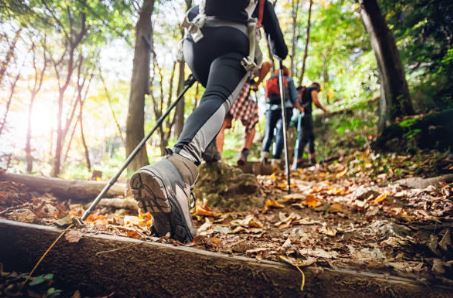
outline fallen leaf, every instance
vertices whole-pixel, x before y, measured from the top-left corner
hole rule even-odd
[[[333,213],[346,213],[346,209],[344,205],[339,203],[334,203],[329,206],[328,212]]]
[[[264,206],[264,212],[267,212],[268,209],[273,208],[284,208],[285,206],[273,199],[266,199]]]
[[[319,199],[315,196],[312,194],[308,194],[305,198],[303,204],[311,208],[315,208],[322,204],[321,203]]]
[[[196,206],[195,210],[194,215],[205,217],[216,217],[220,216],[220,213],[210,209],[209,207],[205,206]]]
[[[235,220],[231,222],[231,225],[238,226],[240,226],[248,228],[263,228],[263,224],[257,219],[252,215],[247,215],[244,219],[240,220]]]
[[[331,227],[325,226],[323,226],[319,231],[319,232],[328,236],[334,237],[335,235],[336,237],[337,231],[337,230]]]
[[[130,238],[141,239],[141,238],[140,234],[136,231],[132,230],[128,230],[126,234],[128,238],[129,237]]]
[[[375,198],[373,201],[374,204],[377,204],[383,201],[387,198],[389,194],[388,192],[384,192],[384,193]]]
[[[276,223],[275,222],[275,226],[279,227],[280,229],[284,229],[289,227],[293,222],[301,219],[301,216],[292,212],[289,216],[285,217],[284,213],[280,213],[279,215],[280,221]]]
[[[83,234],[79,231],[75,230],[69,230],[65,235],[65,239],[70,243],[78,243],[82,237]]]
[[[309,257],[305,260],[304,260],[300,258],[295,258],[281,255],[280,257],[279,255],[280,260],[281,260],[291,265],[299,267],[306,267],[316,263],[316,259],[311,257]]]
[[[333,251],[327,251],[323,249],[317,248],[315,249],[305,248],[299,250],[299,253],[304,256],[306,255],[316,257],[330,259],[336,258],[338,254],[337,252]]]

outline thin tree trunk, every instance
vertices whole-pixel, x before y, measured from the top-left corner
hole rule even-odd
[[[183,97],[182,99],[176,107],[175,116],[175,126],[174,133],[176,137],[179,137],[183,129],[184,125],[185,103],[185,99]],[[185,73],[185,64],[184,62],[180,62],[178,66],[179,71],[178,74],[178,83],[177,94],[179,95],[182,91],[184,89]],[[185,1],[186,5],[186,11],[190,9],[192,6],[193,1],[191,0],[187,0]],[[183,39],[184,35],[184,30],[181,30],[181,36]]]
[[[86,21],[86,13],[80,13],[80,29],[76,30],[72,14],[68,8],[67,16],[69,20],[69,34],[63,30],[65,37],[65,44],[66,46],[65,50],[58,61],[56,61],[51,57],[59,85],[58,107],[57,120],[56,142],[54,160],[51,175],[55,177],[59,175],[61,171],[61,160],[65,136],[69,126],[70,122],[68,124],[68,118],[67,119],[65,127],[63,127],[63,111],[65,94],[69,86],[74,70],[74,59],[76,49],[81,43],[83,39],[88,32]],[[63,71],[60,67],[65,59],[67,52],[68,54],[67,59],[68,61],[65,67],[62,67],[65,71],[63,80],[61,80]],[[51,8],[46,4],[46,8],[52,13]],[[55,21],[58,22],[60,21],[54,16]],[[72,116],[69,117],[72,121]]]
[[[20,77],[20,71],[14,78],[14,79],[11,85],[10,92],[5,109],[5,110],[2,121],[1,120],[0,127],[0,135],[2,134],[4,127],[5,129],[7,119],[12,101],[14,94],[15,89],[18,81]]]
[[[302,65],[301,73],[300,73],[298,85],[302,85],[305,73],[306,67],[306,62],[308,55],[308,51],[310,39],[311,22],[312,8],[313,4],[313,0],[310,0],[309,4],[308,17],[306,31],[306,37],[305,41],[304,54],[303,58]]]
[[[291,0],[291,6],[292,28],[292,43],[290,59],[290,67],[291,73],[293,77],[296,76],[295,68],[295,64],[297,41],[297,34],[298,28],[297,24],[299,12],[300,2],[300,0]]]
[[[383,93],[381,96],[385,99],[386,105],[385,119],[379,122],[387,124],[395,121],[399,117],[415,113],[414,112],[404,71],[394,37],[388,27],[385,19],[380,10],[376,0],[361,0],[361,16],[366,29],[369,33],[372,47],[375,53],[376,58],[380,75]]]
[[[126,127],[126,155],[130,154],[144,137],[144,118],[145,94],[149,94],[149,80],[151,53],[153,48],[152,33],[152,27],[151,18],[154,6],[154,0],[143,0],[143,2],[135,29],[136,29],[136,35],[132,76]],[[147,164],[148,164],[148,158],[145,146],[131,163],[128,169],[130,171],[134,171]]]
[[[0,65],[0,83],[2,82],[5,74],[8,68],[9,64],[11,60],[14,56],[14,54],[16,47],[17,41],[19,40],[22,29],[23,28],[21,28],[16,31],[13,41],[12,41],[8,50],[3,60]]]
[[[119,122],[115,112],[113,108],[112,99],[109,91],[106,84],[104,77],[103,77],[101,68],[99,68],[99,76],[103,85],[104,91],[105,92],[108,104],[110,110],[119,135],[123,145],[124,147],[126,144],[122,131],[121,126]]]
[[[79,119],[80,133],[83,146],[84,147],[85,159],[88,171],[91,172],[91,162],[90,158],[89,151],[86,140],[84,132],[83,119],[83,109],[84,101],[80,101],[80,108]]]

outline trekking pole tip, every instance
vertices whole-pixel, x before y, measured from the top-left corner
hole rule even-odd
[[[72,218],[73,225],[78,228],[84,227],[85,225],[81,218],[73,217],[75,218]]]

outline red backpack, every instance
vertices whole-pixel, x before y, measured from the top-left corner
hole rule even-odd
[[[269,99],[272,97],[280,97],[279,79],[278,75],[273,75],[266,83],[266,98]],[[288,82],[287,76],[283,76],[283,84],[285,92],[285,97],[287,96]]]

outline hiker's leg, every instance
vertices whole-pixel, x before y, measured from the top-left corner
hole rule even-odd
[[[277,124],[276,141],[276,145],[274,149],[273,159],[280,159],[282,151],[283,151],[284,144],[284,140],[283,135],[284,134],[283,127],[283,120],[280,115],[280,118]],[[292,113],[292,108],[287,108],[285,111],[285,117],[286,127],[288,127],[289,123]],[[279,112],[281,113],[280,109]]]
[[[227,115],[218,134],[216,138],[216,146],[219,153],[221,155],[223,151],[224,143],[224,135],[225,131],[227,128],[231,128],[232,117],[228,115]]]
[[[263,152],[269,153],[272,142],[274,135],[274,131],[276,126],[279,119],[279,110],[274,110],[268,109],[266,112],[266,118],[265,135],[264,135],[262,151]]]
[[[201,155],[210,142],[212,141],[220,130],[224,119],[227,112],[238,95],[247,78],[246,73],[241,63],[242,55],[235,53],[230,53],[214,60],[211,64],[205,92],[201,100],[199,105],[189,117],[186,122],[180,137],[177,143],[174,147],[175,152],[191,160],[197,164],[201,163]]]
[[[244,148],[249,149],[252,147],[255,135],[256,135],[256,128],[254,127],[248,131],[245,132],[245,139]]]

